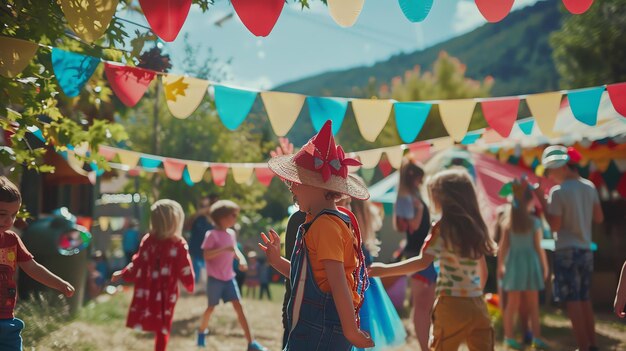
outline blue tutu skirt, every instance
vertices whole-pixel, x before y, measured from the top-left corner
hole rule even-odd
[[[365,299],[359,314],[361,321],[361,329],[368,332],[375,343],[375,347],[366,349],[354,349],[356,350],[381,351],[393,347],[399,346],[404,344],[407,336],[405,328],[380,279],[378,278],[370,278],[370,285],[365,294]]]

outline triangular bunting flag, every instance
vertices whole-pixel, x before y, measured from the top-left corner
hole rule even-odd
[[[369,169],[365,168],[361,168],[360,171],[360,173],[366,184],[368,184],[371,182],[376,171],[376,169],[374,168]]]
[[[272,128],[277,136],[285,136],[289,131],[295,122],[302,108],[305,99],[305,95],[281,92],[261,92],[260,94],[270,121]]]
[[[433,0],[399,0],[399,4],[402,11],[406,18],[410,21],[415,23],[418,22],[422,22],[428,15],[431,10],[433,4]]]
[[[209,81],[199,79],[190,77],[186,77],[177,75],[168,74],[162,76],[163,89],[168,107],[173,116],[180,119],[184,119],[190,116],[197,108],[200,104],[209,86]]]
[[[391,100],[363,99],[354,99],[352,102],[352,106],[359,131],[365,140],[372,142],[374,142],[385,126],[388,120],[393,104]]]
[[[98,222],[100,227],[100,230],[104,232],[108,231],[109,226],[109,222],[110,218],[108,217],[102,216],[98,218]]]
[[[430,140],[431,145],[432,143],[431,150],[432,152],[436,152],[440,151],[445,150],[453,146],[454,146],[454,140],[450,137],[443,137],[439,138]]]
[[[476,5],[483,16],[487,21],[493,23],[498,22],[505,18],[510,12],[514,2],[514,0],[475,0]]]
[[[233,175],[234,181],[238,184],[245,184],[249,182],[250,181],[254,171],[254,167],[231,167]]]
[[[126,150],[118,149],[117,154],[121,164],[125,165],[131,168],[131,169],[136,167],[140,158],[141,154],[136,152]]]
[[[183,161],[169,158],[165,158],[163,161],[163,167],[166,175],[170,180],[178,181],[182,179],[183,172],[186,165]]]
[[[3,47],[0,51],[0,75],[10,78],[12,78],[20,74],[30,62],[37,52],[38,46],[36,43],[8,37],[0,36],[0,47]]]
[[[518,122],[517,124],[521,131],[526,135],[531,135],[535,122],[533,119],[529,119],[527,120]]]
[[[81,38],[90,43],[100,38],[105,32],[109,25],[112,18],[116,11],[118,0],[59,0],[60,6],[69,24],[74,32]]]
[[[495,143],[504,140],[504,138],[497,132],[492,128],[487,128],[484,132],[481,137],[481,141],[488,144],[491,143]]]
[[[121,102],[130,107],[134,106],[142,97],[155,76],[155,72],[136,67],[132,67],[110,64],[112,63],[105,62],[105,72],[110,85],[112,89]]]
[[[103,146],[100,146],[98,149],[98,154],[99,154],[105,158],[105,160],[110,161],[117,155],[117,152],[113,149],[108,148]]]
[[[469,132],[471,133],[467,133],[460,143],[463,145],[470,145],[475,143],[481,137],[482,133],[478,132]]]
[[[593,3],[593,0],[563,0],[563,3],[568,11],[573,14],[581,14],[585,12],[590,8]]]
[[[399,102],[394,104],[395,118],[398,132],[404,143],[412,143],[421,131],[431,109],[432,105],[428,103],[414,102],[399,103]]]
[[[483,101],[481,104],[482,109],[485,119],[490,126],[503,137],[508,137],[517,118],[519,103],[519,98],[512,98],[510,99]]]
[[[601,98],[605,88],[603,87],[593,87],[595,88],[582,89],[568,92],[567,95],[571,110],[575,118],[581,122],[590,126],[594,126],[597,124],[598,110]]]
[[[553,129],[555,124],[561,101],[561,92],[548,92],[550,93],[545,93],[529,95],[526,100],[531,113],[535,119],[541,133],[547,137],[551,137],[555,136]]]
[[[383,175],[385,177],[389,176],[392,170],[392,167],[388,159],[383,159],[379,162],[378,167]]]
[[[396,146],[392,147],[389,147],[384,149],[384,151],[391,166],[395,169],[400,169],[402,162],[403,155],[404,151],[402,147],[400,146]]]
[[[185,183],[189,186],[191,187],[195,185],[196,184],[192,181],[187,168],[185,168],[183,172],[183,174],[182,178]]]
[[[147,169],[150,170],[154,170],[160,166],[162,162],[161,159],[159,159],[153,158],[147,155],[142,155],[140,158],[140,163],[142,167]]]
[[[360,14],[364,4],[365,0],[328,0],[327,3],[330,14],[334,21],[338,24],[343,27],[349,27],[353,26],[356,22]]]
[[[624,117],[626,117],[626,83],[619,83],[615,84],[611,84],[607,86],[607,89],[609,97],[613,106],[618,113]]]
[[[187,172],[189,176],[189,180],[193,183],[197,183],[201,181],[208,167],[208,164],[201,162],[187,162],[187,166],[186,171]]]
[[[409,143],[408,147],[410,151],[413,158],[418,161],[423,162],[429,159],[430,157],[430,152],[431,146],[429,142],[418,142],[410,144]]]
[[[213,179],[213,182],[218,186],[223,187],[225,184],[228,172],[228,167],[224,165],[219,164],[215,164],[210,166],[211,175]]]
[[[444,100],[439,103],[439,109],[442,121],[448,133],[454,141],[459,142],[464,138],[468,130],[476,103],[473,99],[465,99],[461,100]]]
[[[274,173],[268,168],[255,168],[255,173],[258,181],[265,186],[269,186],[274,176]]]
[[[261,1],[255,0],[231,0],[233,6],[238,16],[249,31],[253,34],[257,36],[265,37],[269,35],[277,21],[282,11],[285,1],[286,0],[265,0]]]
[[[191,6],[192,0],[139,0],[140,5],[153,32],[163,40],[167,42],[171,42],[175,40],[183,25],[188,15]]]
[[[344,119],[348,104],[348,100],[339,98],[329,98],[308,96],[306,99],[313,126],[316,132],[319,132],[322,127],[327,120],[332,120],[332,131],[333,135],[336,135],[340,129]]]
[[[383,149],[373,149],[369,150],[356,152],[356,154],[359,158],[362,164],[362,168],[366,168],[368,169],[375,168],[378,164],[382,155]]]
[[[68,97],[74,97],[79,95],[84,85],[90,78],[100,62],[99,58],[74,53],[62,50],[56,48],[52,48],[52,54],[51,54],[53,70],[60,87]]]
[[[220,119],[226,128],[232,131],[236,130],[247,117],[256,99],[257,92],[253,91],[232,88],[219,85],[214,85],[216,110]]]

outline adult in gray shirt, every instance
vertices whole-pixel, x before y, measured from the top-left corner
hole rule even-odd
[[[592,223],[602,223],[604,218],[597,191],[593,183],[580,177],[577,165],[582,156],[575,149],[557,145],[546,148],[542,156],[542,163],[550,179],[558,184],[552,188],[546,201],[543,189],[538,188],[536,193],[541,203],[556,240],[556,248],[554,258],[554,269],[556,289],[555,293],[565,305],[579,349],[592,351],[596,350],[595,321],[589,294],[593,269],[593,255],[591,249]]]

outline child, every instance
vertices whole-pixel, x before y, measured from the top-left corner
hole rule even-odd
[[[252,296],[253,299],[256,296],[257,290],[260,284],[259,267],[259,263],[257,260],[257,255],[255,251],[251,251],[248,253],[247,268],[246,275],[244,283],[247,289],[246,293],[246,297]]]
[[[616,296],[614,302],[614,311],[616,315],[620,318],[626,318],[626,261],[625,261],[622,268],[619,282],[618,287],[616,291]]]
[[[368,348],[369,351],[379,351],[404,344],[407,336],[405,328],[380,279],[376,277],[369,277],[370,286],[365,293],[365,299],[360,314],[362,328],[369,333],[377,345],[373,348]],[[380,209],[368,201],[353,199],[351,203],[351,208],[360,226],[363,240],[363,249],[366,265],[371,265],[373,257],[377,256],[380,250],[379,243],[376,237],[376,233],[382,226],[382,217]],[[357,349],[357,351],[363,351],[366,349]]]
[[[421,199],[420,190],[424,176],[424,170],[409,157],[405,157],[400,168],[400,178],[396,202],[394,207],[395,215],[394,219],[397,230],[405,232],[407,241],[403,253],[404,259],[415,257],[419,255],[425,240],[430,230],[430,214],[425,202]],[[409,280],[412,296],[413,320],[416,336],[421,348],[425,351],[428,347],[429,334],[431,322],[431,312],[435,297],[435,286],[437,274],[432,264],[424,270],[413,274]]]
[[[437,300],[433,314],[433,340],[430,350],[457,350],[462,342],[466,342],[470,350],[494,350],[493,337],[493,330],[487,308],[482,296],[487,274],[485,255],[493,254],[493,245],[489,238],[488,231],[480,212],[474,187],[470,176],[465,169],[454,168],[437,173],[428,185],[433,210],[441,214],[441,218],[434,226],[419,256],[394,264],[384,264],[374,263],[371,268],[371,274],[377,276],[404,275],[426,269],[436,257],[440,263],[440,269],[437,285]]]
[[[542,154],[542,164],[551,180],[558,184],[551,189],[548,200],[544,199],[544,190],[540,187],[536,189],[536,194],[542,206],[551,229],[556,234],[554,258],[555,292],[561,301],[565,303],[567,311],[578,346],[581,351],[590,351],[599,350],[596,346],[595,323],[592,304],[590,299],[591,279],[593,272],[593,254],[591,250],[592,223],[603,223],[604,217],[598,194],[593,183],[580,177],[577,166],[582,157],[576,149],[557,145],[547,147]]]
[[[338,209],[335,202],[346,195],[365,200],[370,196],[363,183],[348,175],[348,166],[360,165],[358,161],[346,158],[341,146],[336,146],[331,131],[331,122],[327,121],[318,133],[295,155],[273,157],[269,162],[270,169],[285,181],[301,210],[307,214],[306,222],[299,229],[291,261],[281,257],[280,237],[271,229],[269,239],[265,234],[261,234],[264,244],[258,244],[266,253],[269,263],[282,274],[291,279],[292,291],[288,305],[289,334],[285,351],[328,350],[332,351],[351,350],[353,346],[364,348],[375,346],[370,337],[359,329],[358,315],[367,284],[367,280],[357,223],[352,214]]]
[[[506,347],[521,351],[522,347],[514,338],[513,331],[514,316],[518,311],[522,300],[526,301],[526,308],[529,313],[531,328],[533,334],[532,347],[536,349],[544,349],[548,347],[541,339],[539,316],[538,291],[543,290],[548,271],[546,255],[540,246],[543,230],[540,220],[530,214],[534,204],[531,188],[523,178],[521,181],[515,180],[512,185],[512,205],[508,213],[505,228],[502,233],[498,255],[498,278],[502,280],[502,289],[507,292],[507,300],[504,312],[504,321],[505,343]]]
[[[235,232],[231,227],[235,226],[240,209],[238,205],[228,200],[219,200],[210,207],[210,216],[216,227],[207,232],[202,247],[204,251],[205,264],[208,277],[207,288],[208,306],[204,313],[198,333],[197,346],[206,347],[205,340],[211,315],[221,299],[226,303],[231,302],[248,343],[248,351],[268,350],[253,339],[241,302],[241,295],[235,279],[235,273],[232,260],[237,259],[241,270],[245,271],[247,267],[246,259],[237,246],[236,236]]]
[[[24,327],[24,322],[14,317],[14,312],[17,296],[17,287],[14,278],[17,267],[37,281],[62,293],[67,297],[71,297],[75,291],[73,286],[59,277],[52,273],[35,261],[16,233],[10,231],[14,223],[21,204],[21,194],[17,187],[4,176],[0,176],[0,350],[22,350],[22,341],[21,332]]]
[[[142,238],[138,252],[133,256],[131,263],[122,270],[113,273],[112,282],[123,280],[135,283],[135,288],[126,323],[127,327],[142,331],[148,331],[155,333],[155,351],[162,351],[166,349],[173,318],[174,308],[179,296],[178,281],[180,280],[187,291],[193,292],[194,286],[194,275],[186,241],[182,237],[182,232],[184,221],[184,213],[179,203],[168,199],[162,199],[151,205],[150,232]]]

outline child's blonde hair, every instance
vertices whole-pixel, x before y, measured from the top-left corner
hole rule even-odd
[[[184,220],[184,213],[180,204],[174,200],[166,199],[160,199],[151,206],[151,216],[150,220],[151,228],[151,233],[158,239],[166,239],[175,236],[182,236],[182,232]]]
[[[463,168],[453,168],[438,173],[429,181],[428,186],[429,193],[433,204],[441,210],[440,231],[446,245],[451,248],[462,257],[477,259],[484,255],[492,255],[494,250],[493,244],[489,236],[487,228],[480,211],[475,190],[469,173]]]
[[[212,220],[215,224],[219,225],[221,220],[225,218],[233,213],[240,211],[240,207],[234,202],[230,200],[219,200],[212,205],[211,204],[210,211],[210,216]]]

